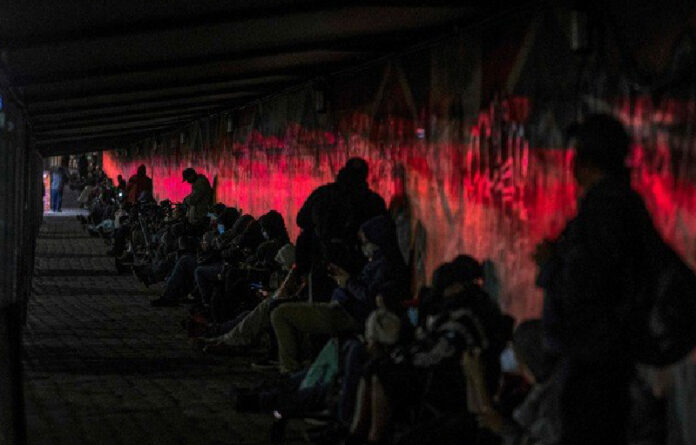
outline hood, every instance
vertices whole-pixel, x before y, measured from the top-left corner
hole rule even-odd
[[[361,230],[369,241],[379,246],[381,252],[388,256],[396,258],[401,256],[398,246],[395,224],[388,216],[380,215],[369,220],[361,226]]]
[[[272,210],[258,218],[261,225],[262,229],[266,231],[270,239],[278,240],[282,243],[286,243],[289,239],[286,227],[282,216],[278,211]]]

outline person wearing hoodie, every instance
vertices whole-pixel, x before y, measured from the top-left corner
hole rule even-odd
[[[328,273],[334,279],[338,286],[333,292],[331,301],[326,303],[288,303],[280,306],[271,313],[271,321],[277,338],[279,359],[282,371],[289,372],[297,370],[301,367],[300,356],[300,337],[307,334],[336,335],[346,332],[361,332],[368,316],[375,308],[375,297],[380,286],[386,282],[393,282],[404,289],[402,294],[406,296],[408,285],[408,273],[402,257],[399,251],[394,224],[388,216],[378,216],[363,223],[358,233],[363,253],[368,260],[359,274],[353,276],[341,267],[331,263],[328,267]]]
[[[136,204],[143,193],[151,197],[153,192],[153,183],[151,178],[147,176],[145,165],[140,165],[137,170],[137,173],[129,178],[125,192],[126,198],[126,202],[130,204]]]

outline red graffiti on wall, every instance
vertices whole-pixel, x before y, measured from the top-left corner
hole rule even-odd
[[[508,311],[519,317],[539,315],[541,294],[534,284],[536,268],[530,257],[533,247],[543,238],[556,236],[575,211],[577,190],[572,176],[572,151],[561,148],[531,147],[525,135],[525,123],[529,115],[529,100],[514,97],[500,108],[483,111],[462,140],[429,141],[422,125],[398,118],[377,124],[364,114],[355,113],[342,119],[336,132],[304,128],[298,123],[287,124],[283,135],[265,136],[253,130],[244,141],[222,140],[216,150],[172,154],[156,154],[123,160],[108,151],[104,155],[104,169],[108,175],[133,174],[140,163],[147,165],[153,179],[156,198],[181,201],[191,188],[181,180],[181,169],[192,166],[215,182],[217,200],[256,216],[274,208],[282,213],[293,238],[298,234],[294,218],[304,200],[318,186],[331,181],[340,167],[350,156],[364,157],[370,165],[370,185],[388,201],[408,196],[412,229],[419,221],[427,235],[425,258],[427,277],[439,263],[464,252],[481,259],[490,259],[496,267],[501,286],[499,298]],[[664,136],[667,130],[651,138],[654,146],[637,143],[632,156],[634,186],[644,197],[662,234],[696,267],[696,190],[693,173],[683,172],[676,178],[670,156],[675,150]],[[657,107],[626,110],[625,103],[615,102],[617,112],[632,130],[652,125],[655,119],[671,125],[683,118],[686,105],[670,101],[657,111]],[[689,140],[688,153],[696,159],[695,141]]]

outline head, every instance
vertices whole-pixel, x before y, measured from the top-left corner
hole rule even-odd
[[[198,176],[196,171],[192,168],[186,168],[186,169],[182,171],[182,174],[183,182],[189,182],[187,183],[193,184]]]
[[[213,205],[212,210],[211,210],[214,215],[219,218],[226,209],[227,207],[222,203],[217,203]]]
[[[119,183],[123,181],[123,179],[122,175],[119,174],[117,177],[117,179]]]
[[[483,283],[483,267],[477,260],[468,255],[459,255],[452,261],[441,265],[434,271],[432,280],[433,292],[440,297],[448,297],[459,293],[467,286],[475,285],[480,287]]]
[[[287,242],[289,238],[287,232],[283,218],[281,214],[275,210],[271,210],[259,218],[259,223],[260,223],[263,235],[266,240],[277,239],[283,242]]]
[[[628,169],[626,165],[626,159],[630,146],[630,137],[620,122],[613,117],[605,114],[592,114],[581,123],[572,127],[569,131],[569,138],[575,142],[575,152],[574,175],[579,186],[585,190],[601,179],[608,176],[623,179],[628,178]]]
[[[543,381],[547,375],[547,368],[543,351],[543,327],[540,319],[531,319],[523,322],[515,329],[512,340],[515,357],[521,372],[530,382],[535,383],[539,381]]]
[[[224,209],[219,216],[217,222],[223,226],[225,231],[230,230],[239,218],[240,215],[238,209],[231,207]]]
[[[364,255],[369,259],[373,259],[378,252],[388,256],[392,256],[395,258],[400,258],[400,253],[398,249],[398,244],[394,222],[387,215],[382,215],[373,218],[364,223],[361,227],[358,233],[358,237],[361,243],[361,248]]]
[[[369,171],[367,162],[361,158],[356,157],[349,159],[339,172],[336,179],[337,183],[348,186],[361,186],[367,184],[368,171]]]
[[[146,169],[145,165],[141,164],[138,168],[137,171],[137,175],[140,176],[146,176]]]

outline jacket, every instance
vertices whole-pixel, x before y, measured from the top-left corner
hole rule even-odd
[[[332,299],[342,305],[345,310],[359,322],[364,323],[368,316],[375,308],[375,298],[383,286],[387,285],[394,286],[408,299],[408,292],[409,275],[398,247],[394,225],[389,216],[378,216],[364,223],[361,228],[367,239],[379,247],[372,258],[357,276],[349,278],[344,288],[335,289]]]
[[[198,174],[195,180],[192,184],[192,190],[190,194],[184,198],[184,203],[188,206],[187,215],[188,222],[195,225],[201,222],[207,215],[208,209],[213,203],[213,192],[210,184],[207,178],[203,174]]]

